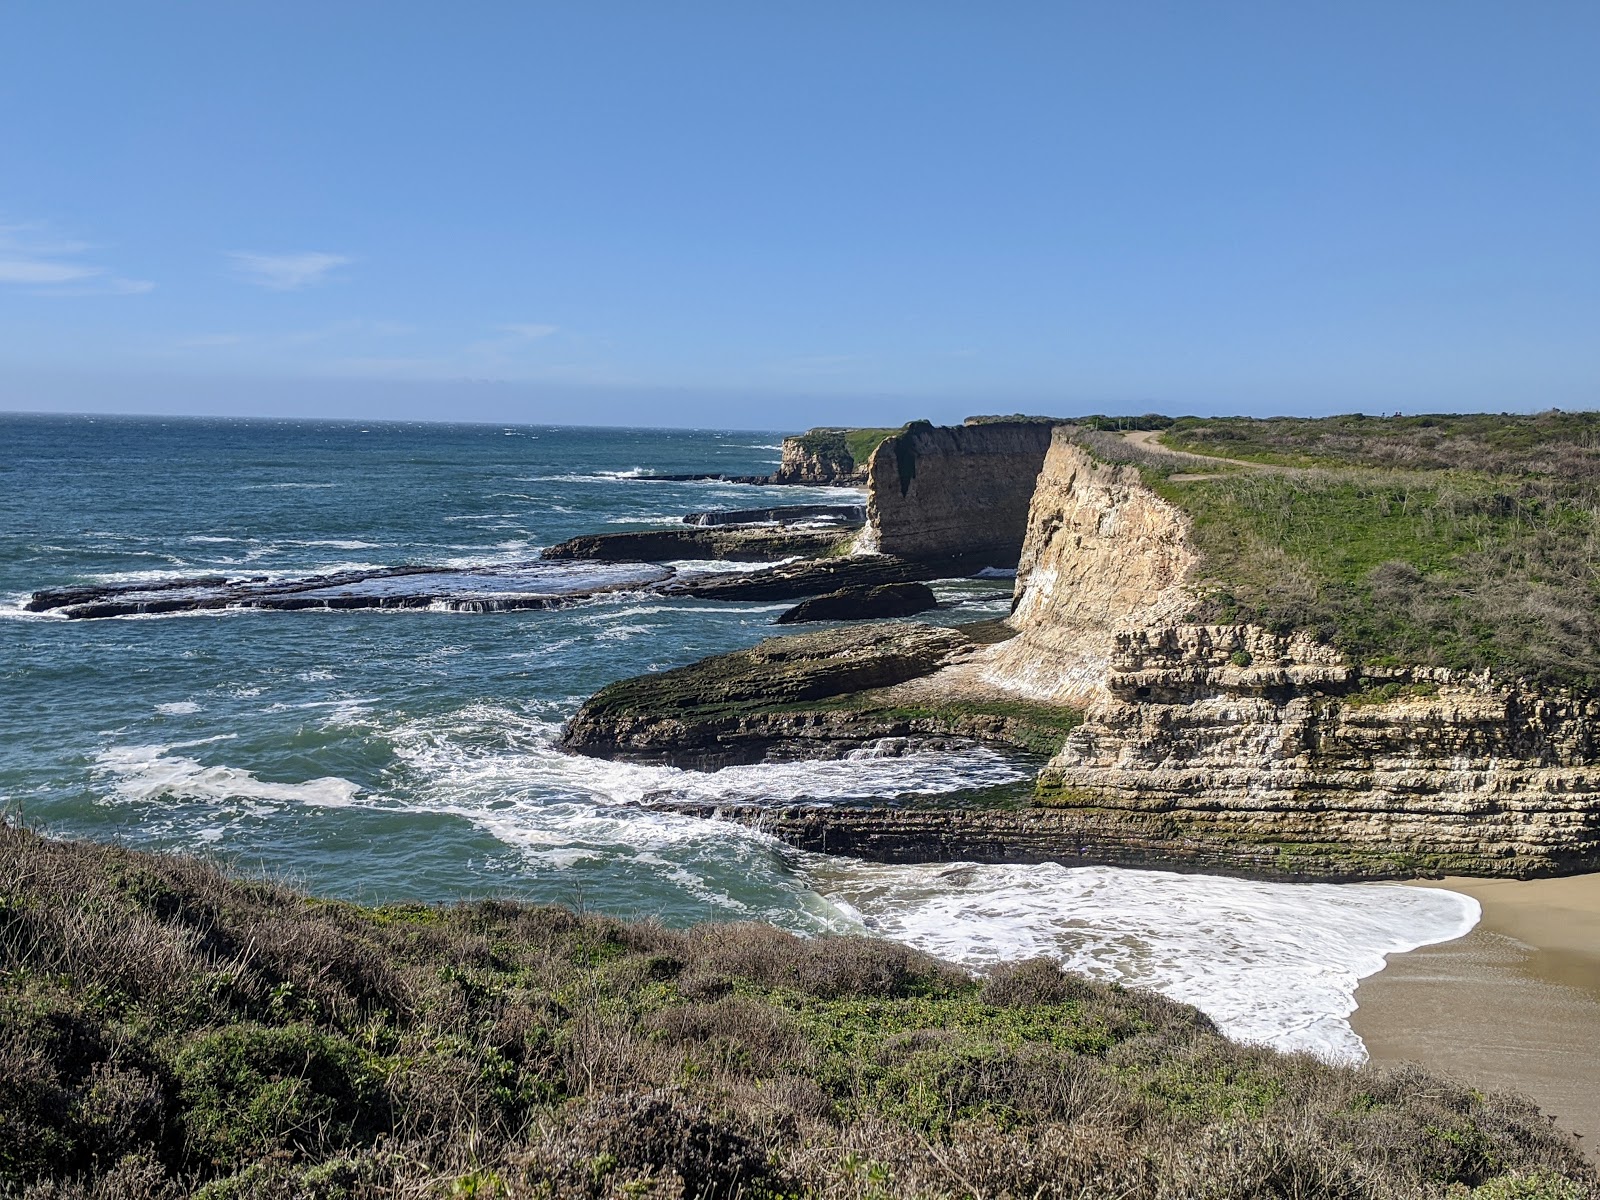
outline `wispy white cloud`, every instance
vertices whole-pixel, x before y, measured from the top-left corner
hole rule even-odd
[[[510,323],[497,326],[497,330],[510,335],[515,339],[521,341],[531,341],[540,339],[550,336],[558,331],[558,326],[551,324],[517,323]]]
[[[143,294],[154,289],[154,282],[125,278],[82,257],[95,247],[86,242],[56,238],[40,223],[0,225],[0,286],[21,287],[40,295],[58,296]]]
[[[324,282],[331,272],[352,262],[348,256],[319,252],[301,252],[276,254],[236,251],[228,254],[237,274],[247,282],[272,290],[287,291],[296,290]]]

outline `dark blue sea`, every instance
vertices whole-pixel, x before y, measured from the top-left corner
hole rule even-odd
[[[8,817],[56,834],[204,854],[326,894],[370,901],[505,896],[667,921],[766,920],[798,932],[857,931],[898,938],[977,966],[1042,952],[1103,976],[1149,984],[1204,1007],[1240,1036],[1351,1057],[1362,1052],[1346,1021],[1356,981],[1394,951],[1456,935],[1476,920],[1476,905],[1447,892],[1390,886],[1292,886],[1100,868],[935,865],[888,867],[794,852],[759,832],[654,811],[639,802],[650,795],[815,802],[955,793],[1027,779],[1034,766],[985,749],[903,755],[868,751],[839,762],[750,766],[708,774],[567,756],[553,744],[562,724],[590,693],[615,678],[672,667],[769,637],[782,603],[726,604],[623,591],[540,612],[241,611],[80,621],[23,612],[26,595],[38,588],[216,574],[271,578],[413,563],[468,567],[533,560],[539,549],[577,534],[677,525],[686,511],[862,499],[860,492],[641,479],[647,474],[766,474],[778,461],[781,432],[0,415],[0,804]],[[942,583],[936,622],[973,621],[1009,611],[993,579]]]

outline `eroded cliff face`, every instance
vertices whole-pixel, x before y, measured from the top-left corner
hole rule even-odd
[[[866,483],[866,465],[856,463],[842,439],[828,439],[817,435],[832,432],[814,430],[805,435],[787,437],[783,439],[780,466],[771,478],[773,483],[819,486],[858,485]]]
[[[998,686],[1057,703],[1086,707],[1100,700],[1117,633],[1178,620],[1194,601],[1186,581],[1197,559],[1187,541],[1183,513],[1144,487],[1134,468],[1099,463],[1070,441],[1070,429],[1056,429],[1037,478],[1017,572],[1014,609],[1009,621],[1017,637],[995,648],[984,665],[983,678]]]
[[[997,421],[948,427],[918,423],[879,444],[869,461],[867,479],[869,491],[867,525],[858,544],[860,550],[917,559],[936,559],[967,563],[973,569],[1014,567],[1022,553],[1034,487],[1051,441],[1052,426],[1046,422]]]
[[[1446,872],[1529,875],[1600,868],[1600,701],[1428,668],[1363,669],[1306,634],[1283,638],[1259,627],[1185,625],[1196,561],[1181,512],[1144,487],[1133,469],[1099,463],[1072,444],[1067,430],[1058,432],[1040,476],[1018,574],[1012,639],[984,652],[983,678],[1007,688],[1084,708],[1085,717],[1040,776],[1039,802],[1054,811],[1049,827],[1061,850],[1094,860],[1185,863],[1279,875],[1334,877]]]

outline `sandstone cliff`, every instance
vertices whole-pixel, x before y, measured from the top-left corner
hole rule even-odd
[[[1052,424],[1041,421],[999,421],[941,428],[920,421],[880,443],[868,463],[869,500],[866,527],[858,544],[861,549],[915,559],[940,558],[968,562],[972,569],[1015,566],[1022,551],[1034,487],[1051,441]]]
[[[972,808],[879,805],[728,813],[809,848],[903,861],[950,860],[1104,862],[1281,877],[1343,879],[1450,873],[1530,876],[1600,869],[1600,697],[1541,687],[1523,680],[1419,666],[1372,666],[1306,634],[1279,635],[1257,625],[1206,625],[1188,621],[1199,600],[1200,558],[1185,513],[1145,485],[1136,468],[1089,453],[1072,427],[916,426],[885,442],[873,455],[868,528],[879,546],[908,556],[903,561],[870,556],[834,560],[845,565],[905,562],[923,554],[988,556],[1011,544],[1017,566],[1013,611],[993,632],[974,629],[948,644],[914,626],[836,631],[814,640],[776,639],[733,663],[710,659],[682,674],[686,696],[667,696],[659,682],[616,685],[591,701],[569,732],[568,744],[581,751],[625,756],[654,755],[683,765],[831,754],[886,736],[937,744],[944,738],[987,740],[1049,754],[1031,804]],[[1026,519],[1015,516],[1018,493],[1028,492]]]
[[[1302,636],[1284,638],[1255,627],[1169,625],[1118,633],[1101,699],[1040,776],[1040,801],[1070,812],[1069,824],[1098,839],[1181,861],[1198,852],[1220,861],[1290,874],[1441,873],[1525,876],[1600,868],[1600,771],[1595,758],[1600,702],[1434,669],[1359,671],[1332,649]]]
[[[1194,601],[1184,584],[1197,559],[1186,540],[1183,513],[1144,487],[1135,468],[1100,463],[1071,441],[1071,427],[1055,429],[1032,492],[1018,568],[1011,624],[1018,636],[995,648],[983,676],[994,684],[1058,703],[1085,706],[1099,697],[1117,631],[1178,620]]]
[[[1185,514],[1143,486],[1135,469],[1096,462],[1062,429],[1054,440],[1034,498],[1010,622],[1018,636],[987,651],[982,677],[993,684],[1084,708],[1086,717],[1040,776],[1040,802],[1059,811],[1051,834],[1089,858],[1208,863],[1267,873],[1345,875],[1446,871],[1522,875],[1600,868],[1600,768],[1595,759],[1600,702],[1438,669],[1360,668],[1306,634],[1284,638],[1257,627],[1187,625],[1196,556],[1186,539]]]
[[[769,478],[771,483],[819,486],[861,486],[867,482],[867,459],[879,441],[895,431],[886,429],[815,428],[802,435],[785,437],[782,444],[782,456],[778,470]]]

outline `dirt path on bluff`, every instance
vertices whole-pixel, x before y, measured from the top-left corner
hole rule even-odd
[[[1126,431],[1121,435],[1129,445],[1139,450],[1208,466],[1228,466],[1256,472],[1273,471],[1291,471],[1295,469],[1275,465],[1213,455],[1203,455],[1171,448],[1160,443],[1158,439],[1161,431],[1154,430]],[[1180,473],[1168,477],[1175,482],[1197,481],[1218,477],[1213,473]]]

